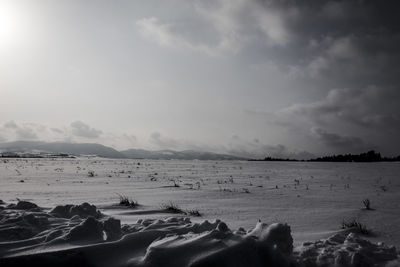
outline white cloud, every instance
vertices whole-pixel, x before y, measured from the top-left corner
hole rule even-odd
[[[18,140],[34,140],[38,139],[38,137],[34,129],[24,126],[25,127],[20,127],[16,129],[16,135]]]
[[[152,17],[144,18],[137,21],[136,24],[140,31],[143,36],[158,43],[160,46],[175,47],[180,48],[178,47],[188,48],[194,50],[198,50],[206,53],[211,55],[214,54],[211,48],[205,44],[199,43],[194,43],[189,40],[181,33],[175,29],[175,25],[166,23],[162,23],[158,18]]]
[[[103,131],[92,128],[88,125],[84,123],[81,121],[75,121],[71,123],[71,126],[72,132],[75,136],[87,138],[97,138],[103,133],[101,132]]]
[[[58,134],[62,134],[65,132],[61,129],[57,128],[50,128],[50,130]]]
[[[3,137],[3,139],[8,139],[29,140],[34,140],[38,139],[37,131],[45,131],[46,128],[42,125],[33,123],[29,123],[17,124],[17,123],[13,121],[9,121],[3,124],[3,133],[8,137]]]
[[[136,22],[136,24],[139,28],[142,34],[149,38],[154,40],[161,45],[172,46],[177,42],[181,42],[177,36],[172,32],[171,25],[167,24],[162,24],[157,18],[153,17],[144,18]]]
[[[290,40],[290,34],[285,25],[285,20],[293,16],[293,9],[282,11],[275,8],[266,8],[255,1],[239,0],[219,0],[214,2],[204,1],[194,1],[189,5],[192,9],[193,16],[189,19],[170,22],[161,22],[159,18],[155,17],[151,17],[143,18],[137,21],[136,25],[144,36],[156,42],[161,46],[176,47],[183,47],[201,51],[211,55],[218,55],[225,52],[237,53],[247,44],[256,41],[262,41],[265,45],[276,46],[285,46]],[[201,36],[194,36],[193,33],[195,33]]]

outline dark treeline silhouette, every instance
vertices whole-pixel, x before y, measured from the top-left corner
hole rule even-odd
[[[380,154],[372,150],[365,153],[363,153],[356,155],[351,154],[339,155],[327,156],[309,160],[310,161],[314,161],[321,162],[319,161],[327,162],[325,161],[332,162],[378,162],[383,160],[383,159]]]
[[[303,161],[305,160],[301,160],[286,158],[287,159],[281,158],[266,157],[263,159],[249,159],[249,161]]]
[[[379,153],[372,150],[365,153],[357,154],[344,154],[320,157],[312,159],[306,160],[287,159],[277,158],[267,157],[263,159],[253,160],[251,161],[295,161],[318,162],[389,162],[400,161],[400,156],[394,157],[382,157],[380,153]]]

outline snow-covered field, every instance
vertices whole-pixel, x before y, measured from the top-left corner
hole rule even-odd
[[[67,266],[85,260],[96,266],[221,266],[262,266],[267,263],[273,266],[288,266],[294,262],[301,266],[326,266],[335,262],[339,266],[384,266],[389,261],[392,267],[400,264],[394,261],[398,254],[393,248],[377,242],[383,241],[388,245],[400,246],[400,163],[320,163],[296,162],[199,161],[114,160],[95,158],[78,158],[74,159],[2,159],[0,163],[0,199],[5,202],[0,209],[0,265],[16,265],[29,262],[33,264]],[[350,222],[354,220],[364,225],[370,233],[361,235],[356,229],[341,229],[343,221]],[[119,206],[119,194],[137,200],[139,204],[136,208]],[[182,209],[184,213],[174,214],[164,208],[171,203]],[[101,214],[91,205],[59,207],[51,212],[55,206],[70,204],[78,205],[86,202],[95,205]],[[364,199],[369,199],[372,210],[365,210],[363,203]],[[21,202],[17,206],[18,200],[29,201],[37,204],[40,208]],[[195,216],[188,211],[198,211],[202,216]],[[118,219],[124,225],[119,228]],[[67,259],[65,255],[74,255]]]

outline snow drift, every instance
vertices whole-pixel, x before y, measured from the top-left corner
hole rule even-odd
[[[0,200],[0,266],[144,266],[191,266],[195,267],[212,266],[334,266],[399,266],[398,253],[394,247],[389,247],[381,243],[374,244],[348,232],[339,233],[325,240],[305,243],[294,249],[290,226],[281,223],[267,224],[260,222],[251,230],[240,229],[233,231],[222,221],[194,223],[188,217],[170,217],[163,219],[141,219],[130,225],[121,225],[120,221],[101,213],[94,205],[87,204],[58,206],[48,212],[31,202],[23,201],[8,205]]]

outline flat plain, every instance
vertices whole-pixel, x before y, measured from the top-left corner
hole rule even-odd
[[[368,229],[369,234],[363,237],[373,242],[384,241],[387,245],[400,246],[400,163],[322,163],[298,162],[209,161],[157,160],[118,160],[98,158],[75,158],[73,159],[2,159],[0,166],[0,198],[6,203],[15,203],[20,200],[33,202],[46,209],[50,209],[58,205],[90,203],[96,205],[101,212],[120,220],[122,224],[133,224],[147,220],[168,220],[171,214],[166,207],[172,205],[179,208],[184,212],[175,214],[175,218],[190,217],[191,222],[200,223],[206,220],[212,222],[218,219],[225,222],[231,230],[251,229],[260,222],[270,225],[274,223],[287,223],[290,227],[295,246],[299,246],[304,242],[327,238],[343,231],[341,223],[356,221]],[[128,207],[119,205],[121,196],[136,202],[138,206]],[[367,210],[363,203],[367,198],[371,208]]]

